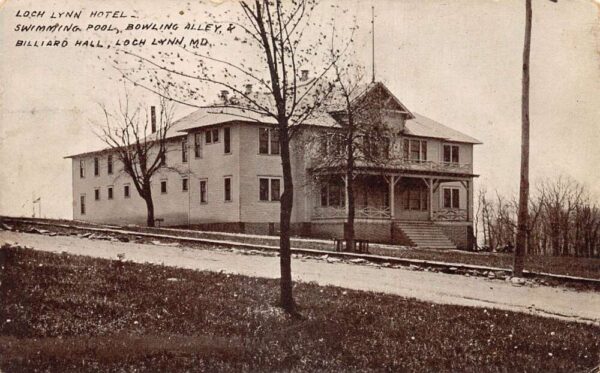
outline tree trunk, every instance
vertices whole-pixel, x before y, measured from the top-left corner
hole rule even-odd
[[[143,196],[142,196],[146,204],[147,210],[147,226],[150,227],[154,227],[155,225],[154,207],[152,198],[152,194],[150,186],[148,185],[149,186],[144,186],[144,190]]]
[[[346,245],[347,251],[355,251],[355,212],[354,189],[354,158],[352,142],[353,140],[353,133],[351,133],[347,145],[348,152],[347,156],[346,179],[346,191],[348,198],[348,205],[347,228],[345,232]]]
[[[280,269],[281,273],[280,286],[280,299],[281,307],[287,312],[293,315],[297,315],[296,306],[293,297],[293,286],[291,273],[290,227],[293,204],[293,182],[291,166],[289,136],[287,125],[279,127],[280,135],[283,182],[284,187],[280,202]]]
[[[523,55],[522,98],[522,133],[521,156],[520,188],[516,246],[514,255],[513,274],[515,276],[521,277],[523,273],[527,239],[528,217],[529,181],[529,129],[530,125],[529,118],[529,73],[532,19],[532,4],[531,0],[526,0],[526,20]]]

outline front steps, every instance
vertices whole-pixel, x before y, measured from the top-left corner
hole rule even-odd
[[[393,221],[393,242],[408,246],[414,246],[424,248],[451,249],[457,249],[457,247],[444,233],[440,227],[429,221]]]

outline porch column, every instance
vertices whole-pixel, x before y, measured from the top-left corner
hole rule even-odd
[[[467,180],[460,181],[466,191],[467,196],[466,197],[466,221],[468,222],[472,221],[471,213],[472,207],[471,208],[472,202],[472,180],[467,179]]]
[[[429,194],[428,204],[429,210],[429,220],[432,221],[433,219],[433,204],[432,206],[433,198],[433,182],[434,184],[433,178],[429,178],[429,186],[428,184]]]
[[[396,181],[396,176],[391,175],[389,182],[389,190],[390,196],[389,200],[390,206],[390,217],[393,221],[394,217],[394,213],[395,199],[394,192]]]

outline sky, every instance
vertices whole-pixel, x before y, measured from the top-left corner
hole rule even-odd
[[[519,178],[521,110],[521,72],[524,26],[524,2],[520,0],[386,0],[361,1],[339,0],[337,9],[331,7],[334,1],[321,1],[315,19],[325,21],[333,17],[341,30],[355,14],[360,27],[356,34],[355,58],[371,71],[371,5],[375,6],[375,51],[376,79],[382,81],[410,109],[479,139],[484,144],[476,146],[474,168],[479,176],[474,185],[507,195],[517,193]],[[141,0],[115,1],[72,0],[37,2],[30,0],[4,0],[0,6],[0,199],[0,215],[31,215],[33,198],[42,197],[44,217],[72,218],[71,163],[65,156],[99,148],[101,144],[92,131],[91,122],[98,119],[98,103],[109,104],[115,100],[118,84],[106,58],[106,50],[89,48],[15,47],[17,39],[49,39],[44,33],[18,33],[13,30],[18,23],[47,24],[49,20],[16,18],[17,11],[43,9],[47,11],[80,10],[119,10],[137,17],[135,21],[183,22],[191,19],[207,20],[206,11],[224,17],[224,9],[237,9],[237,5],[226,1],[222,4],[192,2]],[[569,176],[586,185],[600,202],[600,16],[600,3],[589,0],[559,0],[557,4],[546,0],[533,0],[533,21],[531,65],[531,183],[561,175]],[[180,116],[190,112],[190,107],[180,107],[176,112]],[[71,21],[85,25],[95,22],[86,19]],[[87,35],[104,37],[101,31]]]

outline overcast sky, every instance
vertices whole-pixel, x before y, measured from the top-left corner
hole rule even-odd
[[[524,23],[524,0],[439,0],[341,1],[337,4],[348,9],[348,14],[357,14],[361,28],[357,36],[357,58],[364,64],[370,64],[370,6],[376,6],[376,77],[385,83],[408,108],[482,140],[475,152],[476,185],[508,194],[517,192],[520,149],[520,122],[521,72]],[[99,143],[91,131],[90,122],[98,114],[97,103],[114,100],[115,84],[105,62],[96,58],[103,50],[75,48],[19,48],[14,46],[17,39],[47,40],[49,35],[13,32],[17,23],[50,23],[42,20],[28,20],[15,17],[17,10],[122,10],[143,19],[179,22],[193,18],[202,19],[205,11],[221,12],[223,8],[194,1],[182,9],[179,1],[130,0],[126,1],[51,1],[43,2],[8,0],[0,9],[0,173],[0,214],[31,215],[31,196],[42,197],[44,216],[71,218],[71,163],[64,156],[97,148]],[[534,10],[531,75],[531,181],[564,174],[586,184],[596,197],[600,196],[600,4],[591,0],[560,0],[556,4],[546,0],[533,0]],[[318,12],[321,19],[344,18],[325,1]],[[178,113],[184,115],[190,108],[179,108]]]

